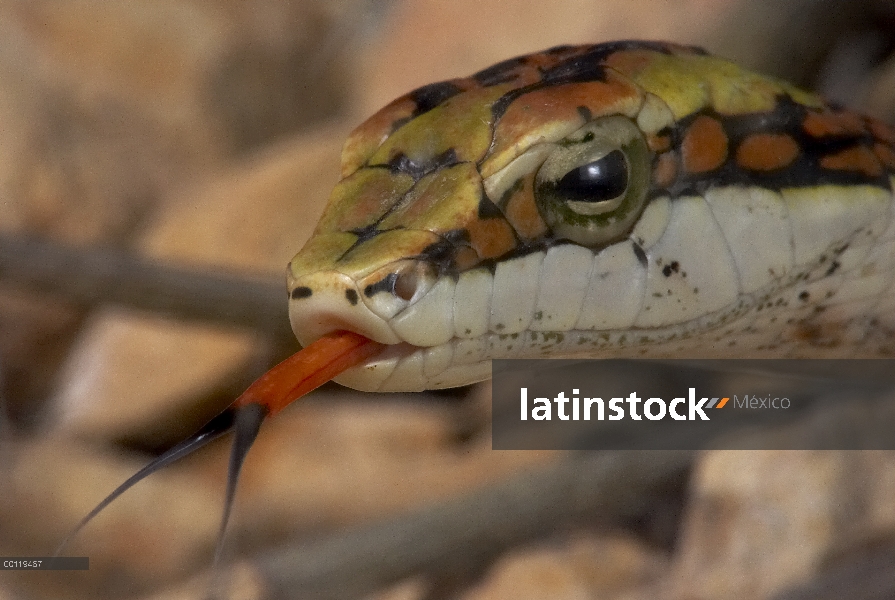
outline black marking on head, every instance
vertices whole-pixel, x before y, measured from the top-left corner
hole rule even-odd
[[[436,272],[439,277],[452,271],[454,267],[454,259],[457,249],[462,246],[469,247],[469,233],[464,229],[456,229],[441,235],[441,240],[428,246],[421,251],[419,257],[435,267]]]
[[[603,60],[611,54],[622,51],[645,50],[651,51],[668,55],[674,54],[674,50],[682,50],[700,55],[708,55],[709,53],[704,49],[698,46],[688,45],[679,45],[658,41],[630,40],[621,40],[595,45],[591,52],[594,54],[603,54],[598,60]]]
[[[510,104],[519,97],[531,91],[544,87],[542,83],[537,83],[511,90],[492,103],[491,110],[493,118],[493,123],[497,123],[506,111]]]
[[[559,45],[550,48],[544,51],[543,50],[543,54],[551,55],[558,54],[563,54],[575,49],[575,46],[567,45]]]
[[[782,94],[777,96],[774,107],[771,111],[751,113],[739,115],[717,115],[720,119],[728,136],[732,138],[741,138],[753,133],[764,132],[779,132],[792,134],[801,130],[802,123],[808,110],[805,106],[796,102],[787,94]]]
[[[498,205],[502,207],[506,207],[511,197],[517,193],[523,188],[524,184],[524,177],[519,177],[510,187],[505,190],[498,201]]]
[[[290,294],[290,298],[294,300],[307,298],[312,296],[312,289],[308,287],[304,286],[300,286],[293,289]]]
[[[648,267],[648,259],[646,254],[643,248],[637,243],[632,241],[632,248],[635,255],[638,260],[643,267]]]
[[[654,134],[656,138],[664,137],[668,137],[673,138],[674,134],[675,134],[675,130],[672,125],[670,125],[663,128]]]
[[[451,148],[439,155],[425,161],[415,160],[408,157],[403,153],[398,153],[389,160],[386,166],[394,173],[406,174],[418,180],[427,174],[435,170],[452,166],[460,162],[457,157],[455,149]]]
[[[468,245],[470,239],[469,236],[469,232],[465,229],[461,228],[446,232],[441,236],[446,241],[454,245]]]
[[[666,43],[642,41],[621,41],[590,46],[580,52],[560,61],[552,67],[542,70],[542,77],[541,81],[508,92],[492,104],[492,114],[496,122],[516,98],[529,92],[548,86],[569,83],[605,80],[605,69],[602,63],[607,57],[616,52],[627,50],[649,50],[666,54],[672,54],[672,47]],[[572,46],[558,46],[545,51],[546,54],[559,55],[575,50]],[[707,54],[704,50],[694,47],[679,47],[697,54]]]
[[[545,83],[561,83],[595,81],[599,81],[605,78],[603,67],[603,62],[611,55],[620,51],[645,50],[666,54],[672,54],[675,48],[666,43],[634,40],[624,40],[591,46],[588,50],[560,62],[553,67],[544,71],[543,75]],[[707,54],[703,49],[696,47],[683,47],[683,49],[699,54]]]
[[[798,298],[803,301],[807,301],[808,300],[810,296],[809,292],[805,291],[803,291],[799,294]]]
[[[357,245],[365,242],[373,238],[381,232],[376,228],[376,224],[371,224],[361,228],[352,230],[349,232],[359,237],[358,240],[353,244],[352,248]]]
[[[388,135],[392,135],[394,133],[404,125],[412,120],[413,116],[408,116],[397,119],[392,123],[390,131]]]
[[[402,229],[402,227],[396,227],[388,229],[378,229],[377,226],[381,219],[374,223],[370,224],[362,228],[355,229],[348,232],[358,236],[354,243],[336,259],[337,262],[342,260],[356,248],[367,241],[384,232],[398,229]]]
[[[351,305],[353,306],[357,305],[359,299],[356,290],[352,289],[347,289],[345,293],[346,298]]]
[[[472,76],[481,86],[487,87],[510,82],[516,79],[518,75],[515,71],[519,68],[525,66],[525,57],[518,57],[500,62],[493,65],[476,73]]]
[[[590,122],[593,118],[591,110],[586,106],[577,106],[577,111],[582,118],[586,122]]]
[[[550,85],[584,82],[605,81],[605,67],[598,62],[594,62],[588,54],[584,54],[567,59],[544,71],[542,75],[544,83]]]
[[[478,219],[503,218],[504,215],[500,209],[488,196],[482,184],[480,191],[480,199],[478,205]]]
[[[379,281],[369,285],[364,289],[364,293],[367,297],[371,297],[380,292],[386,292],[390,294],[394,294],[394,290],[398,275],[397,273],[391,273]]]
[[[829,276],[833,274],[841,267],[841,263],[835,260],[834,259],[831,264],[827,271],[826,270],[825,276]]]
[[[416,108],[413,113],[414,117],[418,116],[427,112],[440,105],[455,95],[460,94],[463,90],[457,85],[451,81],[444,81],[427,85],[419,88],[407,94],[416,103]]]
[[[692,122],[701,115],[707,115],[721,122],[728,139],[729,150],[726,162],[720,167],[708,173],[689,173],[679,169],[675,182],[666,190],[651,189],[649,198],[670,194],[672,198],[688,195],[704,195],[710,188],[736,185],[761,187],[777,191],[785,188],[812,187],[820,185],[872,185],[889,190],[891,186],[887,170],[875,177],[858,171],[825,169],[819,163],[824,157],[861,144],[871,148],[875,141],[869,131],[862,134],[849,133],[828,135],[817,139],[803,130],[803,123],[808,112],[816,110],[795,102],[787,93],[777,96],[775,107],[770,111],[737,115],[725,115],[708,108],[682,118],[671,131],[672,150],[679,150],[684,134]],[[738,146],[749,136],[758,133],[781,134],[791,137],[801,150],[793,162],[784,168],[768,171],[747,170],[740,167],[735,159]]]
[[[672,261],[669,265],[665,265],[662,270],[663,275],[666,277],[670,277],[673,273],[677,273],[681,270],[678,261]]]

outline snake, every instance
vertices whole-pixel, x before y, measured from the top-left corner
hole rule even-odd
[[[336,381],[364,391],[406,391],[458,386],[490,377],[490,359],[558,357],[810,357],[891,355],[895,232],[892,191],[895,168],[895,131],[886,124],[832,105],[787,83],[753,73],[697,48],[665,43],[626,41],[585,46],[562,46],[504,61],[468,77],[427,85],[394,101],[357,128],[345,142],[338,184],[314,234],[288,267],[292,329],[303,345],[337,329],[352,330],[387,346],[381,353],[342,373]]]
[[[579,357],[875,357],[895,355],[895,218],[892,192],[895,175],[895,129],[774,78],[760,75],[694,47],[659,42],[623,41],[592,45],[559,47],[503,61],[467,77],[427,85],[396,99],[355,129],[346,140],[341,157],[341,176],[311,237],[287,267],[291,327],[303,349],[266,373],[228,408],[189,438],[163,454],[118,487],[79,523],[72,536],[123,492],[149,474],[235,428],[221,538],[225,529],[241,464],[263,422],[293,400],[330,379],[357,390],[387,392],[457,387],[489,378],[492,359]]]

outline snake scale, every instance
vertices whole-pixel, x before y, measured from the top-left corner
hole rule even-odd
[[[304,345],[335,329],[349,329],[389,346],[379,355],[345,372],[336,381],[364,391],[406,391],[457,386],[489,377],[490,358],[587,357],[874,356],[892,354],[892,282],[895,275],[895,224],[892,199],[895,131],[887,125],[831,105],[784,82],[752,73],[696,48],[665,43],[624,41],[588,46],[562,46],[502,62],[466,78],[427,85],[392,102],[351,133],[342,152],[342,175],[314,235],[289,266],[290,314],[296,336]]]
[[[784,82],[753,73],[695,48],[665,43],[624,41],[588,46],[562,46],[504,61],[468,77],[427,85],[395,100],[357,128],[344,143],[341,177],[313,235],[289,266],[290,319],[304,349],[266,373],[228,408],[191,437],[160,456],[116,489],[80,522],[73,535],[117,497],[147,475],[235,428],[222,538],[241,465],[264,419],[330,378],[362,391],[410,391],[458,386],[488,378],[493,358],[572,357],[866,357],[894,355],[895,206],[892,195],[895,172],[895,129],[835,106]]]

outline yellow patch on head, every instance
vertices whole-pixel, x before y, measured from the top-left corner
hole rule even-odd
[[[394,130],[394,125],[410,118],[418,106],[408,95],[395,100],[380,110],[355,129],[348,137],[343,147],[341,158],[341,177],[346,177],[364,165],[377,149]]]
[[[607,61],[607,65],[616,69],[649,92],[664,100],[677,120],[709,106],[721,114],[730,115],[772,111],[780,95],[786,94],[796,102],[809,106],[822,106],[819,98],[782,81],[747,71],[733,63],[716,57],[694,54],[683,51],[670,55],[643,50],[613,54]]]
[[[491,104],[515,86],[505,84],[486,88],[473,89],[452,97],[440,105],[413,119],[401,127],[382,144],[369,159],[369,165],[387,164],[400,154],[414,162],[424,164],[450,151],[454,152],[459,162],[476,162],[483,158],[491,144],[492,130]]]
[[[302,249],[289,264],[289,270],[293,277],[297,278],[304,275],[321,270],[331,268],[345,252],[355,244],[357,236],[351,233],[337,232],[313,235],[306,243]]]
[[[462,163],[451,167],[440,169],[423,177],[403,201],[401,205],[378,224],[378,228],[384,230],[401,227],[408,229],[425,229],[438,233],[445,233],[452,230],[466,227],[469,222],[478,219],[478,207],[481,195],[481,180],[473,163]]]
[[[316,228],[316,232],[347,231],[361,229],[375,223],[405,196],[415,183],[409,175],[393,173],[384,168],[366,168],[355,172],[338,183],[331,194],[328,204]]]
[[[442,237],[429,231],[403,229],[380,232],[370,239],[356,246],[339,260],[336,267],[339,271],[355,279],[359,279],[388,264],[396,261],[421,254],[427,247],[443,241]]]

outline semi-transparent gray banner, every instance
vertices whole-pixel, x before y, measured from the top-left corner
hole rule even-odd
[[[493,360],[493,449],[690,449],[711,448],[734,449],[895,449],[895,360],[607,360]]]

